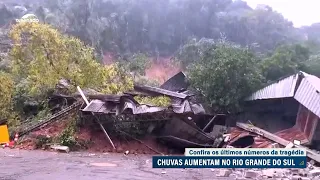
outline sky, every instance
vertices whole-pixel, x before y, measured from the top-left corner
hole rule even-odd
[[[308,26],[314,23],[319,22],[320,22],[320,0],[243,0],[249,3],[247,4],[253,8],[254,8],[259,4],[263,4],[271,6],[274,10],[282,14],[287,19],[293,22],[293,23],[295,27]]]

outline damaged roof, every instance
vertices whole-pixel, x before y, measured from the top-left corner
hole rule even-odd
[[[183,99],[185,99],[190,96],[189,95],[181,93],[179,93],[168,90],[160,88],[148,86],[135,85],[134,88],[137,91],[148,92],[161,95],[165,95],[167,96]]]
[[[192,104],[188,101],[187,100],[183,101],[180,105],[176,104],[175,105],[171,105],[168,107],[159,107],[141,104],[139,104],[129,98],[125,96],[123,96],[119,102],[109,103],[101,100],[97,100],[97,99],[90,102],[82,111],[87,112],[101,113],[108,114],[119,114],[127,112],[134,115],[139,114],[153,113],[166,111],[169,110],[177,114],[183,114],[187,113],[198,114],[204,114],[205,112],[201,104]]]
[[[253,148],[269,148],[274,142],[268,139],[253,133],[249,132],[238,127],[235,127],[231,129],[229,143],[228,141],[227,145],[231,145],[237,141],[242,138],[248,137],[252,137],[253,139],[251,146]],[[288,141],[293,142],[293,140],[297,140],[301,142],[301,144],[307,144],[308,140],[304,133],[302,133],[297,127],[293,127],[289,129],[288,129],[275,133],[275,135]]]
[[[179,92],[188,88],[189,84],[188,84],[186,76],[183,72],[179,72],[179,73],[175,75],[168,80],[163,84],[159,87],[170,91]]]
[[[319,117],[320,117],[320,93],[319,95],[320,89],[320,80],[318,77],[308,74],[304,72],[300,72],[298,73],[282,79],[266,87],[255,92],[245,100],[247,101],[262,100],[267,99],[290,98],[290,97],[296,99],[297,101]]]
[[[81,111],[87,112],[91,112],[109,114],[114,114],[129,113],[136,114],[153,113],[165,111],[170,111],[177,114],[183,114],[187,113],[198,114],[206,114],[204,107],[200,104],[192,101],[192,94],[188,93],[188,91],[180,92],[178,91],[187,89],[188,85],[185,81],[186,77],[184,73],[180,72],[171,78],[162,85],[161,88],[143,85],[134,85],[134,91],[126,92],[125,95],[111,95],[95,94],[91,95],[87,93],[86,94],[92,101]],[[171,100],[171,104],[167,107],[158,107],[150,105],[144,104],[140,104],[134,100],[134,96],[138,95],[154,97],[152,96],[161,96],[161,95],[169,97]],[[177,85],[176,89],[174,87]]]
[[[297,84],[299,76],[299,74],[295,74],[288,77],[284,78],[283,78],[274,83],[267,86],[255,92],[249,96],[246,100],[249,101],[257,100],[270,99],[280,98],[293,97],[294,95],[295,88]]]

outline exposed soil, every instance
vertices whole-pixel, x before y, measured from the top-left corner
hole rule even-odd
[[[82,144],[84,144],[87,146],[85,150],[89,152],[111,152],[124,153],[129,150],[129,154],[158,154],[157,152],[165,154],[169,154],[170,150],[166,147],[158,142],[154,139],[150,138],[140,139],[143,143],[143,144],[129,137],[125,140],[121,140],[117,138],[111,137],[111,138],[116,148],[117,149],[113,149],[108,140],[103,132],[99,130],[94,132],[88,128],[80,128],[77,132],[75,136],[76,140]],[[68,125],[68,120],[67,119],[58,121],[48,126],[42,128],[29,134],[28,136],[23,137],[20,141],[19,145],[15,146],[21,149],[32,150],[36,149],[36,146],[38,138],[43,136],[48,137],[58,137]],[[152,150],[146,146],[148,146],[155,150]]]
[[[171,59],[171,57],[159,57],[156,61],[156,58],[150,58],[151,62],[152,62],[150,67],[147,69],[146,70],[146,77],[150,78],[148,79],[157,80],[159,83],[163,83],[170,78],[181,71],[181,67],[179,67],[179,65],[174,63]],[[109,65],[115,62],[115,58],[113,54],[109,52],[105,52],[103,60],[103,62],[105,65]]]
[[[92,152],[112,152],[123,153],[127,151],[131,154],[157,154],[157,152],[164,153],[162,154],[167,154],[169,153],[169,149],[163,145],[158,143],[155,139],[150,138],[140,139],[143,143],[143,144],[129,137],[125,140],[122,140],[112,137],[111,138],[116,148],[117,149],[113,149],[112,145],[109,142],[105,135],[102,131],[99,131],[93,132],[88,129],[85,128],[81,128],[79,132],[78,132],[76,136],[79,141],[89,141],[88,143],[88,147],[87,151]],[[148,146],[155,150],[152,150],[146,146]]]
[[[172,61],[170,57],[166,58],[159,58],[157,61],[153,60],[151,65],[146,71],[146,76],[151,79],[159,81],[161,83],[163,83],[170,78],[181,71],[181,68],[173,62]]]
[[[32,132],[28,135],[19,139],[20,143],[17,145],[16,146],[17,148],[29,150],[33,150],[37,148],[36,146],[37,138],[41,136],[50,137],[56,137],[66,128],[69,119],[63,119],[59,121],[53,123],[48,126],[43,127],[38,130]]]

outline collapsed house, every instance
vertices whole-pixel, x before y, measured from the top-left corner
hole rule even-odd
[[[245,120],[250,120],[251,123],[258,127],[275,134],[289,141],[297,140],[301,142],[302,145],[311,145],[320,140],[320,123],[318,123],[320,116],[320,93],[320,79],[315,76],[302,72],[283,78],[272,84],[264,88],[257,91],[250,96],[246,100],[245,112],[240,119]]]
[[[170,145],[178,148],[195,147],[215,147],[220,145],[223,139],[217,137],[222,135],[221,128],[214,128],[215,125],[225,125],[225,115],[213,115],[207,112],[202,105],[195,100],[194,94],[188,91],[188,85],[185,74],[181,72],[171,78],[158,88],[159,87],[155,87],[140,85],[135,85],[133,90],[122,95],[91,94],[86,92],[82,93],[91,100],[82,110],[83,116],[97,116],[101,123],[107,123],[111,121],[118,123],[124,123],[126,119],[133,122],[136,121],[147,122],[154,121],[149,128],[149,132],[156,136],[160,140]],[[149,104],[140,104],[135,100],[135,96],[151,97],[164,96],[170,98],[170,105],[166,107],[159,107]]]

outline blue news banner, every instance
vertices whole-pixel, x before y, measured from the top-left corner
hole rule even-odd
[[[302,149],[283,149],[279,148],[271,149],[252,149],[222,148],[186,148],[184,156],[153,156],[153,168],[306,168],[307,164],[306,150]]]

